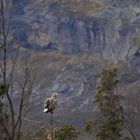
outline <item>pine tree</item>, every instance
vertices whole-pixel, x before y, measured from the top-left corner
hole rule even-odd
[[[99,79],[100,80],[98,86],[96,90],[96,93],[95,100],[97,104],[101,114],[101,117],[99,117],[99,125],[96,136],[96,140],[121,140],[122,138],[122,134],[123,120],[124,122],[123,115],[123,109],[121,105],[122,96],[118,94],[117,88],[118,86],[119,80],[117,79],[118,73],[116,68],[107,68],[109,69],[104,69],[103,71],[97,74],[97,76]]]
[[[71,125],[65,124],[67,125],[63,125],[60,129],[59,127],[55,132],[55,140],[76,140],[79,135],[79,132],[75,129],[73,125]]]

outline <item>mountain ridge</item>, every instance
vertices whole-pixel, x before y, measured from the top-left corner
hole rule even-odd
[[[49,1],[44,2],[44,0],[40,1],[32,2],[33,1],[28,2],[24,0],[21,5],[25,5],[20,9],[23,9],[23,13],[18,14],[20,15],[15,14],[16,17],[13,23],[15,29],[14,38],[20,42],[22,47],[32,48],[39,50],[57,49],[69,53],[76,53],[84,51],[87,52],[100,53],[105,58],[118,59],[125,60],[127,56],[132,57],[139,49],[135,46],[132,47],[133,42],[132,38],[139,32],[139,24],[134,22],[137,21],[138,23],[139,16],[137,17],[139,10],[134,11],[135,7],[124,7],[121,11],[121,8],[117,8],[110,5],[97,16],[84,15],[81,11],[81,15],[79,12],[74,12],[74,9],[70,7],[70,6],[75,4],[72,0],[69,7],[68,4],[66,4],[61,1],[61,3],[54,1],[49,2]],[[15,10],[15,13],[22,10],[18,9],[20,10]],[[84,1],[80,2],[84,5]],[[92,3],[96,1],[88,1]],[[125,12],[128,13],[127,17]],[[111,12],[114,15],[110,15]],[[18,8],[18,4],[16,4]],[[80,1],[76,2],[79,3]]]
[[[127,0],[129,1],[115,0],[89,0],[86,4],[84,0],[79,1],[69,0],[65,1],[61,0],[17,0],[12,0],[10,12],[12,18],[10,35],[12,36],[12,40],[11,44],[14,46],[18,44],[21,45],[22,59],[32,58],[35,63],[34,68],[39,73],[37,78],[35,90],[33,88],[33,94],[31,98],[31,102],[34,108],[30,114],[28,114],[28,118],[37,118],[46,121],[46,117],[42,111],[44,99],[49,96],[51,92],[58,91],[60,94],[58,101],[58,107],[55,115],[58,116],[57,121],[73,122],[76,123],[78,117],[80,117],[77,123],[79,124],[87,119],[90,114],[94,116],[96,108],[93,102],[93,96],[95,92],[97,81],[95,76],[97,72],[106,67],[113,66],[117,66],[119,70],[121,84],[120,85],[120,93],[127,95],[124,92],[126,88],[130,95],[129,89],[134,88],[138,89],[137,84],[140,80],[139,78],[140,74],[140,36],[139,38],[140,30],[140,12],[139,8],[140,2],[139,0]],[[92,9],[91,3],[96,4],[94,11],[87,11],[88,8]],[[69,117],[65,118],[68,113]],[[82,9],[85,5],[86,9]],[[78,3],[80,7],[77,7]],[[98,9],[100,6],[102,9]],[[68,118],[72,117],[72,119]]]

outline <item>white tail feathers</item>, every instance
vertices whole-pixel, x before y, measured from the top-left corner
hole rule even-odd
[[[48,110],[48,108],[45,108],[44,111],[45,114]]]

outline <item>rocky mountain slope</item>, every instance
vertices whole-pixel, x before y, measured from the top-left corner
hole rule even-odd
[[[14,38],[21,43],[22,47],[31,48],[39,50],[49,50],[47,49],[59,50],[70,53],[89,52],[96,53],[100,53],[104,58],[119,59],[123,60],[133,55],[139,51],[139,43],[135,40],[139,40],[139,36],[140,16],[140,4],[139,0],[119,1],[115,1],[113,0],[110,2],[106,0],[99,1],[95,0],[86,0],[88,1],[80,0],[69,0],[65,1],[61,0],[39,0],[35,1],[31,0],[30,1],[24,0],[13,0],[14,9],[12,9],[13,13],[13,26]]]
[[[31,118],[45,119],[46,115],[43,115],[42,110],[44,99],[46,97],[53,91],[58,91],[60,94],[58,108],[56,114],[58,123],[61,117],[61,121],[65,120],[65,122],[76,122],[79,124],[84,121],[89,117],[88,114],[94,114],[90,112],[95,112],[95,108],[93,108],[93,94],[95,90],[97,80],[94,74],[104,67],[117,64],[120,70],[121,90],[122,92],[124,86],[129,88],[132,84],[135,88],[135,83],[139,81],[140,69],[140,0],[61,0],[11,0],[10,16],[12,17],[11,24],[11,37],[13,46],[18,43],[22,48],[22,59],[29,57],[32,51],[32,59],[36,60],[36,68],[39,72],[36,87],[33,94],[32,99],[34,106],[33,110],[28,117]]]

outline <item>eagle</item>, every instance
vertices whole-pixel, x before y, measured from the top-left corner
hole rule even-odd
[[[57,104],[57,99],[58,93],[54,92],[56,93],[52,93],[51,97],[46,99],[44,103],[44,113],[49,113],[49,111],[52,115],[53,113],[53,112]]]

